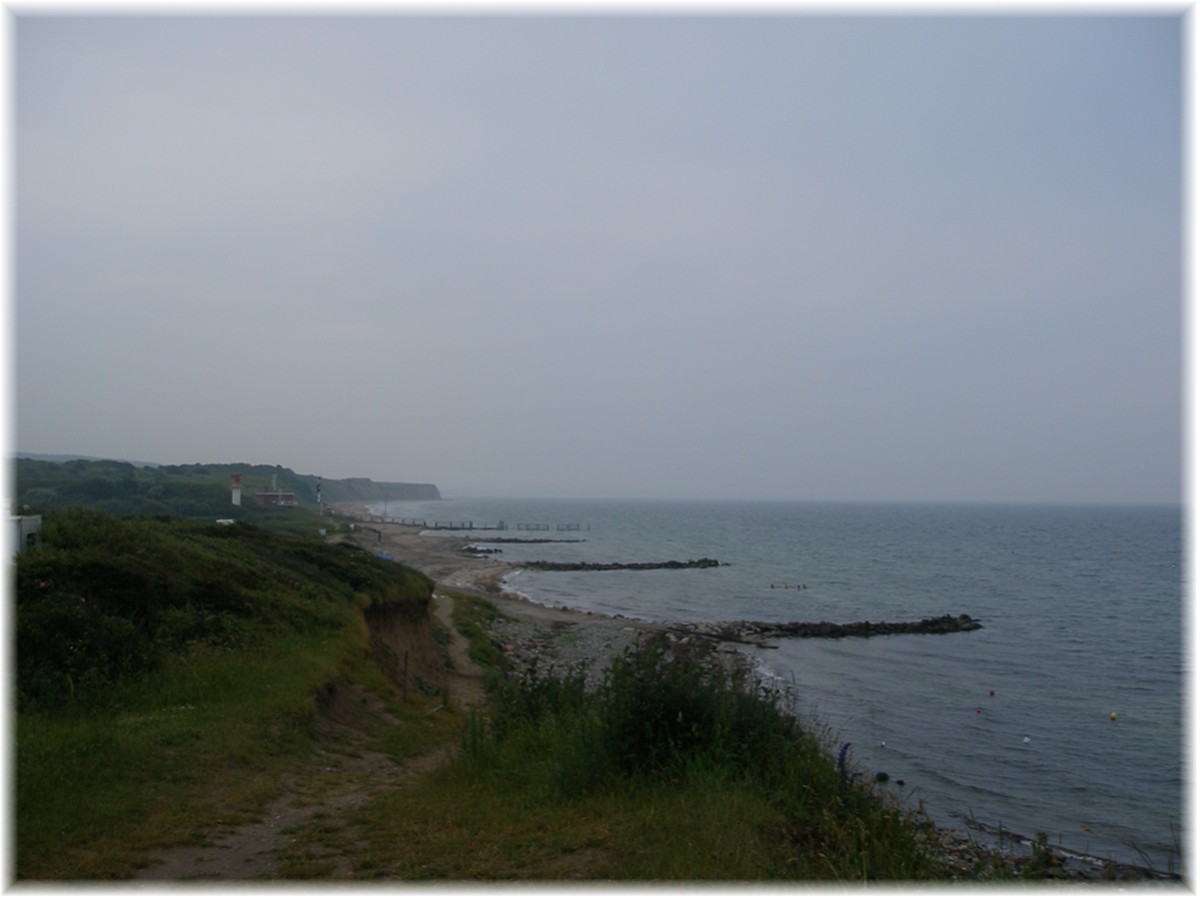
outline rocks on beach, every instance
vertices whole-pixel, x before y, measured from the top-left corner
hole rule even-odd
[[[589,690],[598,686],[605,670],[612,659],[621,655],[640,638],[645,631],[631,624],[621,625],[598,618],[593,623],[553,623],[549,626],[524,620],[496,620],[488,629],[494,645],[508,656],[517,673],[533,669],[546,674],[566,675],[582,670]]]

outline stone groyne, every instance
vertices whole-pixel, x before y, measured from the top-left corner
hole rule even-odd
[[[705,568],[727,565],[708,557],[684,562],[673,560],[662,562],[620,563],[622,562],[604,563],[580,562],[552,562],[543,560],[520,563],[520,567],[548,571],[598,571]]]
[[[973,631],[982,628],[982,624],[968,615],[946,615],[908,622],[863,621],[845,624],[825,622],[774,622],[744,621],[686,624],[673,630],[702,636],[717,640],[752,644],[770,647],[767,639],[790,638],[825,638],[870,637],[901,634],[947,634]]]

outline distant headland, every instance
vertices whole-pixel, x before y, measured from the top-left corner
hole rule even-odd
[[[307,508],[322,504],[442,499],[437,484],[375,481],[366,477],[336,479],[300,473],[281,465],[253,464],[244,462],[173,465],[56,454],[13,453],[10,458],[16,480],[16,504],[48,509],[77,504],[94,506],[115,514],[147,514],[170,513],[188,515],[224,514],[230,505],[231,475],[238,475],[249,503],[255,492],[285,495],[294,498],[288,503]]]

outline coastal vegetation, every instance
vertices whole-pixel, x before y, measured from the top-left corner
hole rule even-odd
[[[598,689],[587,691],[583,674],[551,675],[533,669],[496,682],[489,707],[472,715],[459,757],[413,791],[376,797],[360,814],[370,849],[366,862],[371,877],[402,878],[596,879],[705,881],[824,880],[850,882],[947,878],[932,826],[837,765],[824,741],[787,712],[784,696],[757,683],[747,674],[677,650],[662,638],[646,640],[612,663]]]
[[[838,754],[820,727],[791,716],[789,698],[743,671],[664,638],[645,638],[608,666],[598,686],[589,688],[581,672],[517,671],[489,629],[504,613],[475,593],[457,593],[447,622],[435,618],[433,585],[425,576],[353,545],[285,535],[247,524],[219,525],[167,517],[117,518],[95,510],[73,508],[45,514],[41,543],[15,565],[15,875],[20,881],[130,879],[171,847],[207,844],[261,819],[287,785],[306,784],[305,803],[317,804],[336,778],[313,760],[330,758],[334,730],[342,755],[389,760],[389,770],[424,773],[412,779],[371,782],[346,812],[314,814],[291,828],[266,877],[297,879],[428,880],[819,881],[853,883],[1016,877],[987,861],[966,871],[948,866],[935,829],[918,811],[906,810],[872,778],[857,772],[845,748]],[[489,690],[486,703],[468,711],[446,689],[453,643],[465,640]]]
[[[419,695],[402,704],[375,664],[363,611],[390,608],[417,622],[427,617],[432,585],[422,574],[377,559],[354,546],[297,538],[249,526],[206,525],[177,519],[118,519],[93,510],[74,508],[45,515],[41,547],[19,557],[15,569],[16,696],[15,733],[15,875],[22,879],[129,878],[156,845],[184,842],[192,833],[253,817],[277,788],[282,772],[308,758],[321,698],[333,684],[356,682],[387,701],[388,713],[401,722],[426,718],[431,701]]]
[[[120,516],[149,516],[162,515],[207,519],[231,517],[275,530],[314,534],[318,526],[318,483],[323,503],[370,502],[388,499],[436,499],[440,496],[436,485],[375,482],[366,478],[330,479],[296,473],[288,467],[237,462],[222,464],[151,465],[109,460],[71,459],[57,461],[22,457],[14,460],[16,509],[36,513],[82,505]],[[290,494],[296,505],[283,508],[257,506],[254,495],[260,491],[278,491]],[[244,497],[238,507],[231,503],[230,474],[241,473]],[[327,519],[319,527],[330,527]]]

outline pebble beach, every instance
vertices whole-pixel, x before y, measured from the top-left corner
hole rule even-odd
[[[536,665],[539,671],[565,674],[583,669],[588,687],[596,686],[607,664],[646,633],[666,632],[670,639],[684,645],[694,643],[705,652],[710,650],[733,664],[742,659],[734,643],[716,641],[698,634],[679,634],[664,624],[540,605],[502,589],[501,580],[516,567],[492,559],[475,555],[463,549],[471,543],[460,537],[422,535],[418,527],[371,521],[364,507],[351,507],[344,511],[362,519],[356,526],[356,542],[425,574],[435,581],[438,591],[468,591],[485,597],[505,615],[492,626],[491,637],[515,663],[518,671]]]

